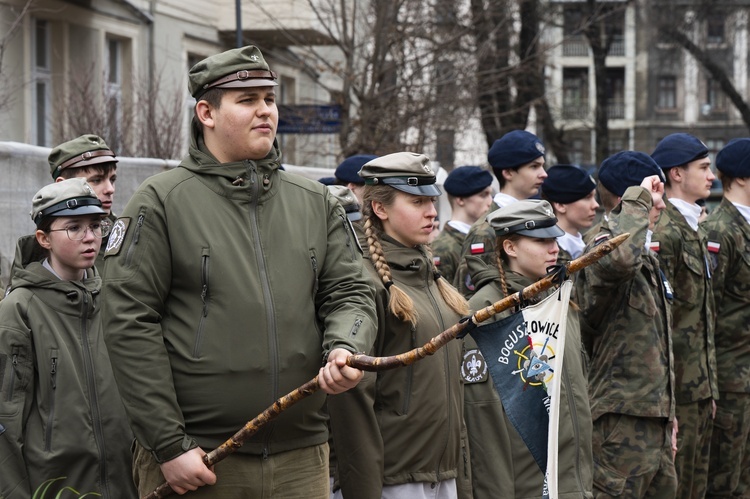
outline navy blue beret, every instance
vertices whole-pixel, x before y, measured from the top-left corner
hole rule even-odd
[[[665,137],[658,143],[651,156],[662,169],[668,169],[677,166],[685,165],[695,160],[707,157],[709,152],[707,146],[695,136],[685,133],[674,133]]]
[[[644,153],[636,151],[621,151],[609,157],[603,161],[599,169],[598,177],[603,186],[615,195],[622,197],[628,187],[640,185],[644,178],[654,175],[658,175],[664,183],[665,179],[664,174],[659,166],[652,157]]]
[[[545,154],[545,148],[537,136],[529,132],[522,130],[515,130],[506,134],[502,137],[494,142],[488,153],[488,161],[491,166],[496,169],[507,169],[519,167],[531,162]]]
[[[547,170],[547,178],[545,178],[541,187],[541,191],[544,197],[550,201],[565,204],[574,202],[584,198],[590,194],[596,187],[596,183],[589,173],[577,166],[564,164],[554,166]]]
[[[446,192],[450,195],[456,197],[468,197],[478,193],[491,185],[493,178],[491,173],[477,166],[462,166],[454,169],[449,173],[443,185]]]
[[[334,177],[322,177],[317,180],[322,184],[327,186],[331,185],[334,185],[336,182],[336,178]]]
[[[334,173],[337,179],[345,183],[364,184],[364,179],[359,176],[358,173],[365,164],[370,161],[378,157],[374,155],[355,155],[346,158],[343,162],[339,164]]]
[[[750,138],[735,138],[726,144],[719,152],[716,157],[716,168],[721,172],[733,178],[745,178],[750,177]]]

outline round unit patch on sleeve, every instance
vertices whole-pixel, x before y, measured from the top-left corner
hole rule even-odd
[[[461,368],[461,376],[466,384],[485,382],[488,378],[488,369],[487,364],[481,352],[477,349],[472,349],[465,352]]]
[[[130,223],[130,218],[119,218],[115,223],[109,236],[108,243],[105,252],[105,257],[116,255],[119,253]]]

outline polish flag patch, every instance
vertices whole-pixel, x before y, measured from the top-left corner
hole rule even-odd
[[[472,243],[470,247],[470,254],[474,255],[475,254],[481,254],[485,252],[484,245],[484,243]]]
[[[651,242],[649,245],[649,249],[653,251],[658,253],[660,250],[660,243],[658,242]]]
[[[719,253],[720,249],[720,243],[711,241],[708,241],[707,246],[708,251],[714,253]]]
[[[433,258],[433,262],[435,266],[439,266],[441,261],[440,257],[438,256],[434,256]]]

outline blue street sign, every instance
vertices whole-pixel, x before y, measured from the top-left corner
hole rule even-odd
[[[279,113],[278,134],[333,134],[339,132],[341,125],[341,106],[337,105],[278,105]]]

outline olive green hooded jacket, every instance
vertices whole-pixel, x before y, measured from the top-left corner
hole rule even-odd
[[[434,354],[410,365],[369,375],[355,388],[343,394],[329,397],[328,403],[338,464],[338,476],[344,498],[380,498],[383,485],[395,485],[413,482],[435,482],[457,477],[461,452],[462,410],[463,388],[458,372],[461,359],[460,341],[451,341]],[[418,313],[417,326],[397,318],[388,310],[389,294],[371,262],[367,260],[372,282],[376,284],[376,305],[379,319],[378,334],[373,351],[375,356],[388,356],[403,353],[425,344],[433,337],[457,323],[460,317],[445,304],[437,287],[432,263],[423,247],[409,248],[383,235],[381,243],[394,282],[411,297]],[[345,438],[338,438],[337,425],[344,423],[350,431]]]
[[[116,376],[136,438],[160,462],[170,460],[197,445],[207,450],[218,446],[275,401],[316,376],[329,351],[341,347],[353,352],[368,351],[376,335],[372,288],[364,277],[361,253],[343,209],[322,184],[280,170],[280,155],[276,145],[264,160],[220,164],[207,150],[196,130],[189,154],[177,168],[148,178],[130,200],[114,227],[105,256],[106,268],[104,321],[107,341]],[[243,453],[265,455],[321,444],[327,441],[326,417],[321,410],[326,396],[320,391],[286,410],[273,422],[265,426],[238,450]]]
[[[131,477],[131,445],[133,438],[115,382],[101,329],[101,280],[94,268],[88,270],[84,281],[61,281],[48,270],[30,253],[24,251],[32,247],[33,235],[19,239],[9,294],[0,303],[0,439],[0,497],[7,499],[28,499],[45,480],[66,477],[52,484],[47,495],[70,486],[82,493],[97,492],[105,498],[132,498],[137,495]]]

